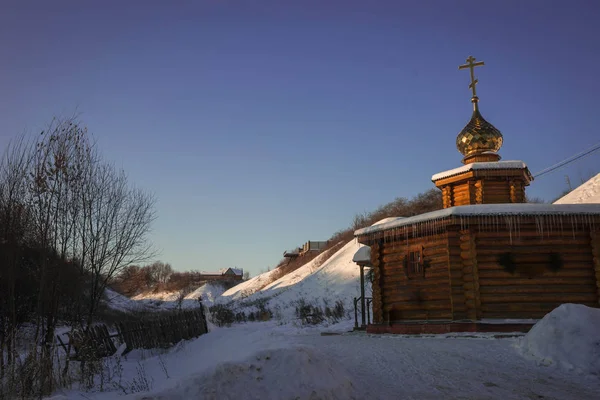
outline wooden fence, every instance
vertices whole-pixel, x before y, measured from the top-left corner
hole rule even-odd
[[[205,316],[201,309],[198,311],[187,311],[174,315],[167,316],[154,320],[138,322],[125,322],[117,324],[118,335],[122,343],[126,344],[125,354],[134,349],[140,348],[144,349],[157,348],[165,348],[170,347],[182,340],[192,339],[208,332]]]
[[[197,310],[186,311],[145,321],[133,322],[122,322],[116,324],[116,334],[110,334],[107,325],[97,325],[91,328],[87,332],[73,331],[68,334],[69,341],[66,345],[58,335],[58,341],[67,354],[71,355],[71,348],[75,353],[72,358],[78,360],[86,360],[105,357],[113,355],[117,351],[116,338],[120,344],[124,343],[126,347],[122,354],[126,354],[134,349],[168,348],[183,340],[188,340],[199,336],[208,332],[206,320],[203,310],[201,308]]]

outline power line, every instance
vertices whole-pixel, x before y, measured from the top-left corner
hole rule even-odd
[[[579,153],[564,160],[545,169],[541,171],[534,175],[534,178],[536,178],[543,175],[553,171],[570,163],[577,160],[582,158],[600,149],[600,142],[590,148]]]

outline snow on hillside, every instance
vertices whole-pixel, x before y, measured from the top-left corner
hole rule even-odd
[[[258,292],[273,294],[277,291],[277,288],[282,289],[299,282],[314,271],[317,265],[323,262],[324,257],[326,257],[327,253],[322,253],[311,261],[292,272],[275,281],[273,277],[277,274],[278,270],[269,271],[247,281],[230,289],[222,294],[218,302],[225,302],[233,300],[237,300],[246,298]]]
[[[182,308],[188,309],[199,307],[198,299],[201,298],[204,306],[211,306],[214,302],[226,289],[222,283],[218,282],[207,282],[195,290],[185,296],[182,302]],[[178,307],[178,299],[180,295],[180,291],[163,291],[154,293],[152,292],[143,293],[135,296],[130,300],[143,304],[149,308],[168,310]]]
[[[203,303],[208,306],[212,305],[214,303],[215,299],[222,295],[226,289],[224,285],[218,282],[214,283],[208,282],[210,283],[206,283],[197,289],[186,296],[184,300],[192,300],[197,301],[200,297]]]
[[[149,292],[137,295],[131,298],[122,295],[107,287],[104,296],[106,305],[113,310],[124,312],[149,311],[153,311],[170,310],[178,307],[179,291],[173,291]],[[183,309],[195,308],[199,306],[198,298],[201,298],[204,305],[209,306],[213,304],[216,298],[218,298],[226,289],[224,285],[218,282],[209,282],[204,284],[184,297],[181,305]]]
[[[120,294],[109,288],[106,288],[104,294],[105,304],[110,308],[117,311],[126,312],[143,311],[148,309],[147,305],[129,298]]]
[[[554,204],[571,204],[594,203],[600,203],[600,173],[595,176],[572,191],[566,195],[554,202]]]
[[[274,280],[274,276],[279,272],[275,269],[274,270],[268,271],[239,284],[232,288],[224,292],[219,300],[219,302],[222,300],[229,301],[242,299],[258,291]]]
[[[581,373],[600,376],[600,309],[593,308],[578,304],[563,304],[549,313],[532,328],[519,345],[521,352],[527,357],[534,358],[540,365],[555,365]]]
[[[259,275],[226,290],[218,283],[208,283],[186,296],[182,304],[183,309],[199,306],[197,299],[202,296],[203,305],[210,306],[215,303],[232,305],[236,308],[247,308],[249,312],[254,310],[257,301],[267,302],[266,307],[272,311],[281,324],[295,321],[295,309],[299,301],[315,306],[333,308],[338,300],[342,302],[345,311],[348,317],[354,306],[352,298],[360,296],[359,266],[352,260],[354,255],[363,246],[354,239],[333,254],[329,251],[325,251],[296,270],[278,279],[279,270],[275,269]],[[177,307],[178,291],[168,292],[164,291],[155,293],[149,292],[135,296],[131,299],[150,309],[171,309]],[[387,222],[399,218],[386,218],[377,222],[373,226]]]
[[[353,240],[341,248],[325,261],[327,253],[322,254],[293,272],[268,284],[259,290],[251,292],[259,286],[258,282],[266,282],[272,272],[258,276],[254,284],[250,281],[235,287],[226,292],[218,299],[219,303],[231,303],[238,311],[247,308],[251,311],[253,306],[257,301],[262,300],[266,302],[266,308],[272,311],[276,320],[281,323],[287,323],[297,321],[295,310],[300,301],[323,308],[327,306],[333,308],[338,300],[342,302],[348,319],[353,308],[353,298],[360,295],[359,267],[352,260],[353,256],[362,245]]]

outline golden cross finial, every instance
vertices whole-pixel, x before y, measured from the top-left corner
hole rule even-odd
[[[469,56],[466,60],[467,64],[461,65],[459,66],[459,70],[469,68],[470,72],[471,82],[469,86],[472,90],[473,96],[472,100],[476,108],[478,98],[476,92],[476,85],[478,82],[474,75],[474,68],[478,66],[484,66],[484,61],[476,62],[474,61],[476,60],[473,56]]]

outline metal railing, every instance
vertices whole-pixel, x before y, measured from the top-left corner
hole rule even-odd
[[[362,310],[361,311],[361,323],[360,328],[363,329],[371,323],[370,316],[370,312],[372,301],[372,297],[365,297],[365,306],[366,310]],[[358,316],[358,303],[362,301],[362,296],[354,298],[354,303],[355,325],[355,329],[359,329]],[[366,326],[365,323],[365,312],[366,311]]]

